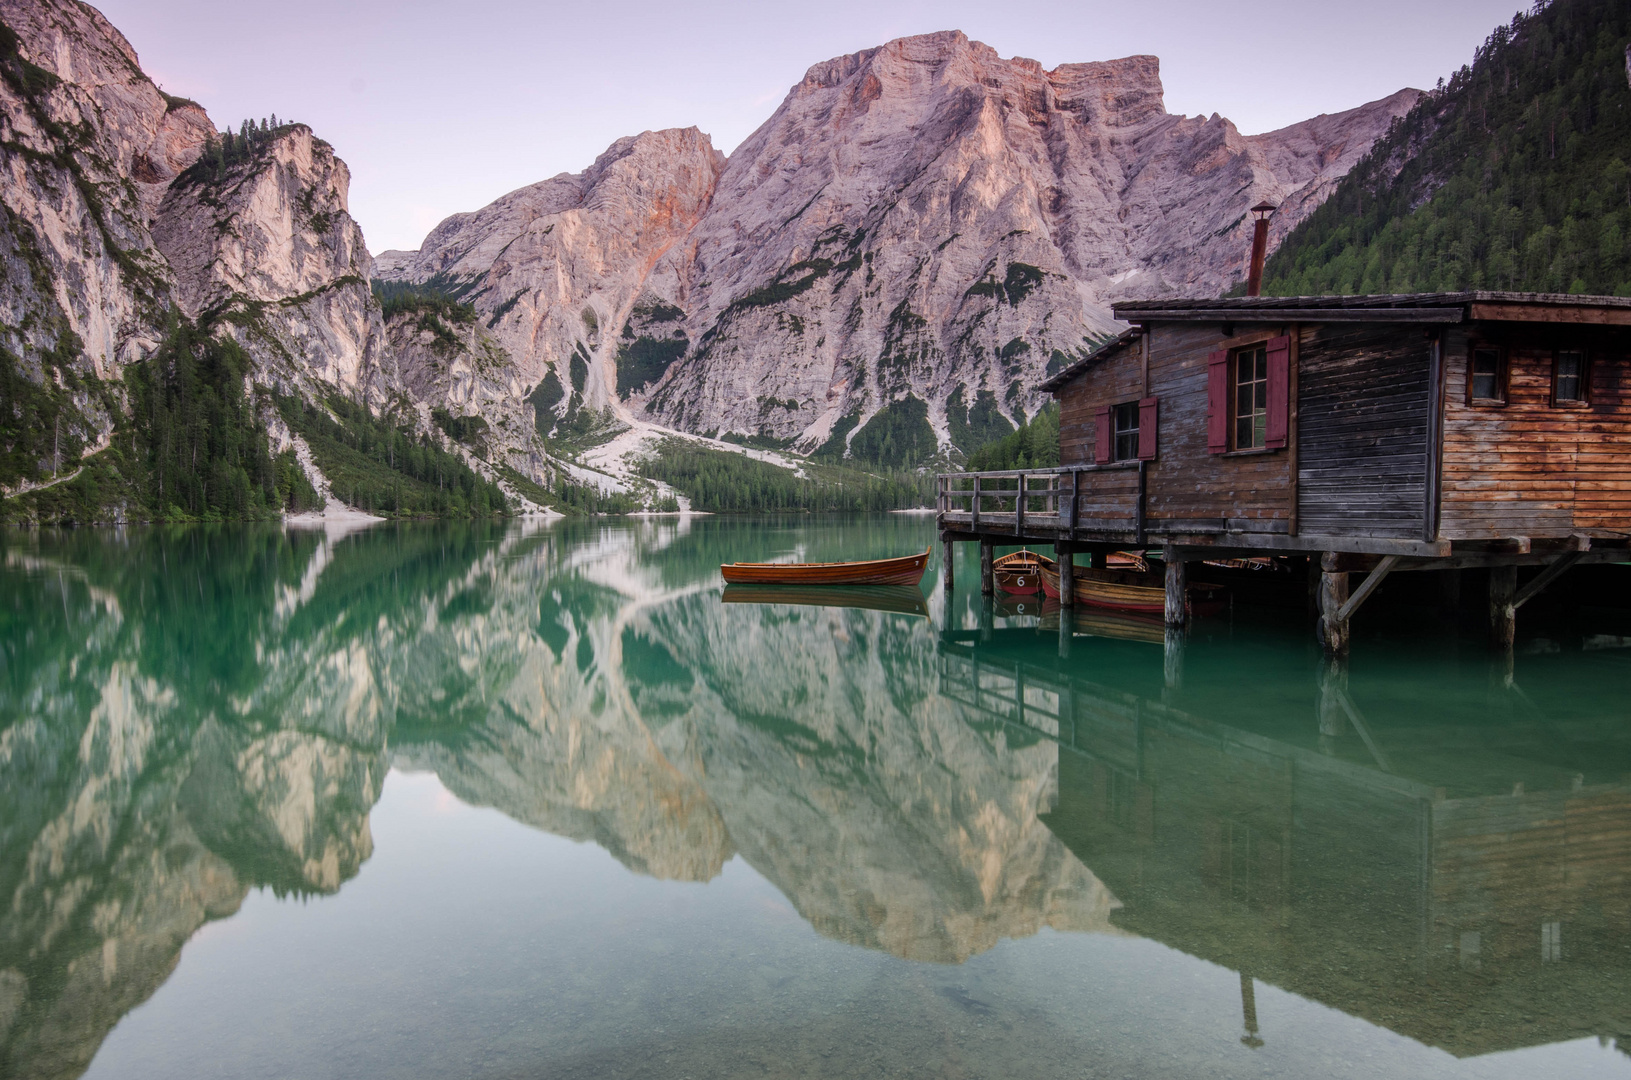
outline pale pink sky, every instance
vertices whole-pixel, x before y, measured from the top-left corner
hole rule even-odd
[[[965,0],[835,0],[795,4],[714,0],[695,2],[522,3],[515,0],[286,0],[276,4],[212,0],[92,0],[134,44],[148,73],[170,92],[200,100],[219,127],[272,114],[309,123],[352,167],[351,207],[373,251],[417,245],[430,227],[450,213],[476,209],[506,191],[563,172],[582,171],[612,140],[644,130],[696,125],[727,153],[764,121],[811,64],[906,35],[958,28],[1007,56],[1029,56],[1047,66],[1151,52],[1160,58],[1169,111],[1226,116],[1250,134],[1377,99],[1405,86],[1428,87],[1467,61],[1496,24],[1511,19],[1516,0],[1369,0],[1365,3],[1207,0],[969,2]]]

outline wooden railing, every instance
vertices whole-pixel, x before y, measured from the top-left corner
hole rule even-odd
[[[1130,462],[1043,469],[938,474],[936,509],[942,523],[967,524],[972,532],[991,526],[1023,536],[1028,529],[1069,536],[1079,532],[1132,532],[1141,538],[1144,530],[1144,462]]]

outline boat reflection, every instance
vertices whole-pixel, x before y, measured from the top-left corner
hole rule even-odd
[[[819,586],[729,584],[724,588],[720,598],[724,603],[785,605],[857,609],[916,615],[927,618],[929,614],[928,604],[919,587],[910,585],[865,586]]]

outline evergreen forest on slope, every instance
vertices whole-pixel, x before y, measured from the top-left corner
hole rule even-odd
[[[1549,0],[1495,29],[1472,61],[1428,94],[1390,129],[1338,185],[1330,198],[1288,235],[1267,264],[1263,291],[1267,296],[1498,290],[1631,296],[1631,91],[1626,50],[1631,38],[1631,4],[1621,0]]]

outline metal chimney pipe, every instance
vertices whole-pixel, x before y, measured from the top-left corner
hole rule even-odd
[[[1253,207],[1251,211],[1255,216],[1254,232],[1247,285],[1246,295],[1252,297],[1260,295],[1268,235],[1269,219],[1278,207],[1265,202]]]

